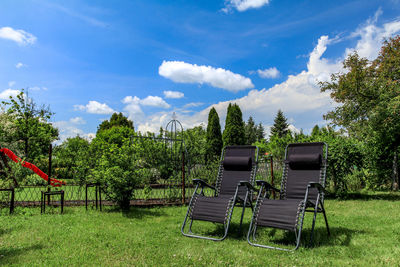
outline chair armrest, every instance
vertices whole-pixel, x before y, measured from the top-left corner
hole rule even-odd
[[[215,187],[208,184],[204,181],[200,179],[193,179],[193,181],[192,179],[193,183],[197,183],[201,185],[202,187],[206,187],[210,188],[214,190],[216,190],[216,189]]]
[[[280,190],[274,187],[270,184],[267,182],[263,180],[258,180],[257,179],[256,184],[260,186],[264,186],[268,189],[272,189],[273,191],[280,192]]]
[[[249,190],[259,191],[249,182],[247,181],[240,181],[238,184],[238,186],[246,186],[248,189]]]
[[[310,182],[308,185],[309,188],[317,188],[320,193],[322,192],[322,193],[326,194],[327,192],[323,186],[319,183],[315,182]]]

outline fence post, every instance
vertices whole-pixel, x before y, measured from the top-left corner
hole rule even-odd
[[[274,186],[274,178],[273,163],[273,157],[274,156],[270,155],[270,164],[271,180],[271,185]],[[276,191],[272,190],[272,196],[274,200],[275,198],[275,192]]]
[[[48,186],[47,191],[50,192],[51,179],[50,176],[51,178],[52,166],[52,144],[50,144],[49,147],[49,157],[48,174]],[[48,204],[49,206],[50,204],[50,195],[48,195],[48,200],[47,198]]]
[[[185,154],[183,150],[182,153],[182,204],[185,204]]]

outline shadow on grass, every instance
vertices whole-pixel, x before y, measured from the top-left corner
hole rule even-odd
[[[307,228],[302,230],[301,236],[300,247],[312,248],[319,247],[339,246],[343,246],[348,247],[352,239],[355,235],[364,234],[366,231],[360,230],[349,229],[344,227],[331,227],[329,237],[325,227],[317,227],[314,229],[313,242],[310,247],[310,242],[311,228]],[[266,240],[270,245],[279,247],[281,246],[291,248],[295,248],[296,240],[294,232],[271,229],[265,235]],[[276,238],[274,238],[278,231],[284,232]]]
[[[104,212],[115,213],[122,213],[124,217],[134,219],[141,219],[145,217],[156,216],[162,216],[166,214],[164,213],[162,209],[158,209],[143,207],[131,207],[128,209],[122,209],[118,207],[114,207],[112,208],[107,210]]]
[[[311,247],[338,246],[349,246],[352,239],[355,235],[365,234],[365,231],[361,230],[356,230],[343,227],[330,227],[330,235],[329,237],[325,227],[318,227],[314,228],[313,243]],[[269,228],[263,228],[261,227],[257,233],[261,240],[272,246],[290,246],[295,247],[296,240],[294,232],[280,230]],[[230,239],[243,240],[247,240],[247,234],[249,227],[249,223],[243,223],[242,228],[239,227],[239,223],[231,223],[231,224],[227,238]],[[214,229],[212,229],[212,222],[206,230],[203,228],[202,234],[209,236],[223,237],[224,232],[223,224],[215,224]],[[309,243],[311,231],[311,228],[304,228],[301,235],[301,242],[300,247],[309,247]]]
[[[0,248],[0,262],[3,263],[9,262],[14,264],[17,263],[19,256],[29,251],[34,250],[40,250],[44,248],[44,246],[40,244],[36,244],[28,247],[19,248],[21,247],[15,248]]]

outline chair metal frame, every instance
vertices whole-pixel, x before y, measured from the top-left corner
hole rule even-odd
[[[242,186],[246,186],[242,181],[237,184],[235,192],[232,199],[228,202],[227,212],[224,223],[224,233],[221,238],[217,238],[210,236],[205,236],[193,233],[192,228],[193,222],[193,218],[190,218],[197,196],[202,195],[204,196],[204,188],[207,187],[214,190],[214,197],[218,197],[221,188],[223,169],[223,160],[225,155],[226,147],[224,147],[221,154],[220,159],[220,163],[218,171],[217,179],[215,187],[208,184],[204,181],[200,179],[193,179],[193,181],[196,185],[194,192],[191,199],[189,203],[188,210],[181,228],[181,232],[184,236],[203,239],[215,241],[222,241],[227,237],[232,216],[234,207],[238,203],[243,205],[239,229],[240,232],[241,230],[245,209],[245,208],[250,206],[253,211],[253,207],[252,200],[253,190],[247,190],[246,194],[244,199],[241,199],[238,195],[239,188]],[[257,172],[258,162],[258,154],[259,150],[256,146],[255,157],[255,161],[252,165],[252,168],[250,176],[250,182],[246,182],[250,184],[254,184],[255,178]],[[185,226],[190,219],[188,232],[185,232]],[[199,188],[201,188],[199,194],[198,192]]]
[[[328,154],[328,144],[322,143],[325,148],[324,159],[322,159],[319,183],[315,182],[309,182],[307,186],[304,198],[299,205],[299,214],[300,220],[297,220],[297,224],[294,231],[296,240],[296,244],[294,248],[290,249],[274,246],[270,246],[256,243],[257,219],[259,210],[263,200],[268,198],[270,190],[280,193],[280,199],[285,198],[287,173],[288,169],[288,162],[285,160],[284,170],[282,176],[281,190],[274,187],[265,181],[255,181],[260,187],[254,210],[247,237],[248,243],[253,246],[271,249],[275,249],[285,251],[294,251],[299,248],[301,239],[301,234],[303,227],[305,212],[314,212],[309,244],[310,247],[312,243],[317,213],[321,213],[323,214],[327,230],[328,236],[330,236],[330,232],[325,210],[324,205],[325,185]],[[308,198],[310,190],[318,190],[318,195],[315,203],[312,203]],[[285,150],[285,159],[287,159],[288,146],[292,145],[298,145],[299,143],[295,144],[289,144]]]

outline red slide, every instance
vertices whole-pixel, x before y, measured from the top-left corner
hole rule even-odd
[[[37,174],[42,178],[47,181],[48,181],[49,178],[47,174],[46,174],[36,166],[34,164],[24,161],[13,153],[12,151],[6,148],[2,148],[1,150],[0,148],[0,152],[2,152],[6,155],[12,160],[17,163],[20,162],[22,166],[30,169]],[[58,180],[54,178],[50,178],[50,185],[52,185],[54,187],[59,187],[64,184],[65,186],[65,182],[63,181]]]

